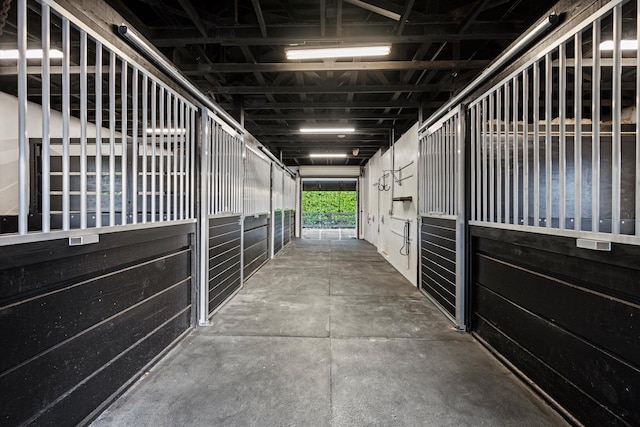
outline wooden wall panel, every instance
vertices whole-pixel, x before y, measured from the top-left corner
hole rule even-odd
[[[210,217],[209,222],[209,273],[208,280],[209,310],[210,314],[222,304],[236,291],[241,287],[241,235],[241,216],[228,216],[226,217]]]
[[[283,211],[278,210],[274,212],[274,218],[273,216],[274,226],[274,256],[281,251],[283,244]]]
[[[640,290],[637,286],[640,275],[640,247],[614,244],[612,252],[597,252],[576,248],[575,239],[477,227],[472,227],[472,301],[473,327],[477,335],[500,353],[585,425],[640,425],[640,415],[640,331],[637,320],[640,316]]]
[[[455,220],[438,218],[423,217],[421,227],[421,288],[441,305],[440,306],[455,318],[456,308],[456,234],[455,230],[456,224]]]
[[[251,276],[261,265],[269,259],[269,244],[268,240],[269,226],[269,218],[267,214],[258,216],[249,216],[244,219],[244,274],[245,280]]]
[[[97,244],[69,247],[67,239],[0,247],[0,328],[3,332],[0,339],[0,419],[9,425],[31,422],[38,424],[68,425],[79,423],[112,398],[118,390],[133,380],[135,375],[187,331],[192,325],[191,299],[192,291],[191,270],[194,224],[103,234]]]
[[[283,236],[283,246],[285,246],[290,243],[291,239],[291,234],[292,228],[291,224],[292,220],[291,221],[293,211],[289,210],[285,210],[284,213]]]

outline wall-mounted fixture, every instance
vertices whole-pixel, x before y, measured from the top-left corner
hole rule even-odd
[[[405,177],[402,176],[402,171],[410,166],[415,162],[413,161],[412,161],[407,164],[395,170],[384,170],[387,174],[391,174],[393,176],[394,182],[401,186],[403,181],[412,177],[414,175],[410,175]]]
[[[376,45],[344,46],[340,45],[336,46],[326,46],[299,48],[290,48],[285,51],[288,60],[321,59],[346,58],[359,57],[366,57],[385,56],[390,54],[391,48],[390,44]]]

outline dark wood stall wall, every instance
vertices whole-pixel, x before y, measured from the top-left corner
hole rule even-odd
[[[283,237],[283,246],[285,246],[290,243],[291,239],[292,223],[292,211],[287,209],[284,213]]]
[[[40,425],[74,425],[82,421],[109,399],[192,326],[192,264],[194,225],[188,224],[105,234],[101,235],[99,243],[69,247],[67,239],[0,247],[0,392],[0,424],[8,426],[29,423]]]
[[[213,217],[209,219],[209,272],[208,287],[209,315],[237,290],[241,287],[241,249],[241,216],[229,216],[227,217]]]
[[[613,243],[612,252],[599,252],[576,248],[576,239],[478,227],[472,227],[472,314],[475,333],[583,423],[590,426],[640,425],[640,289],[640,247]]]
[[[438,218],[422,217],[421,234],[421,288],[441,305],[441,307],[455,318],[456,312],[456,224],[456,220]]]
[[[274,220],[274,255],[280,252],[282,248],[283,244],[283,211],[279,210],[274,212],[273,222]]]
[[[252,274],[265,262],[269,259],[269,245],[268,236],[269,218],[267,214],[257,216],[248,216],[244,218],[244,276],[245,280]]]

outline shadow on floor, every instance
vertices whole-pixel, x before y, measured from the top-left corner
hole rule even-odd
[[[334,241],[297,239],[247,281],[243,290],[213,317],[211,326],[197,329],[95,421],[94,426],[502,426],[564,426],[566,422],[467,334],[456,332],[449,321],[411,284],[379,255],[373,246],[358,240]]]

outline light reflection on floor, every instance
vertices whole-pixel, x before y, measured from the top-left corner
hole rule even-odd
[[[356,232],[355,228],[322,229],[310,228],[302,228],[302,238],[306,239],[327,240],[341,240],[356,239]]]

